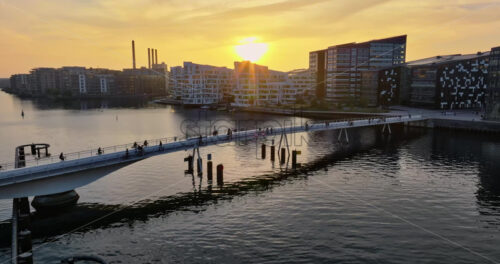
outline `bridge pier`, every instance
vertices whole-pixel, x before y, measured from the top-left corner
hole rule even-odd
[[[222,186],[224,181],[223,180],[223,170],[224,168],[222,164],[218,164],[216,168],[217,170],[217,184],[218,186]]]
[[[38,212],[42,213],[46,213],[55,212],[73,207],[78,202],[79,196],[76,191],[72,190],[68,191],[54,194],[46,195],[35,196],[31,204]]]
[[[300,155],[301,153],[301,151],[293,150],[292,153],[292,169],[297,169],[298,166],[300,166],[300,163],[297,163],[297,155]]]
[[[344,132],[345,136],[345,139],[347,143],[349,143],[349,139],[348,135],[347,130],[346,128],[341,128],[338,136],[338,142],[341,142],[342,133]]]
[[[285,163],[286,151],[286,149],[285,148],[281,148],[280,163],[283,164]]]
[[[14,198],[13,201],[12,229],[12,263],[18,264],[24,263],[29,264],[33,263],[32,249],[30,212],[29,201],[27,197],[21,198]]]
[[[275,161],[275,147],[273,144],[270,148],[270,159],[271,161]]]
[[[207,179],[208,181],[212,181],[213,177],[213,164],[211,160],[211,154],[208,154],[207,157]]]
[[[384,124],[382,128],[382,133],[384,133],[387,127],[387,129],[389,134],[393,134],[392,133],[391,129],[390,124]]]
[[[188,155],[190,156],[184,158],[184,161],[188,163],[188,169],[186,170],[185,171],[186,174],[192,174],[194,170],[193,167],[193,159],[194,159],[192,155]]]

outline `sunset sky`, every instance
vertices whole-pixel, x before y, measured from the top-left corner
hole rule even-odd
[[[267,45],[269,51],[257,62],[277,70],[289,70],[308,67],[308,52],[347,42],[357,42],[403,34],[408,34],[407,61],[438,54],[467,53],[490,50],[492,46],[500,46],[500,1],[396,0],[233,0],[56,0],[50,1],[0,0],[0,59],[0,77],[7,77],[14,73],[24,73],[35,67],[57,67],[70,65],[119,69],[132,67],[130,40],[135,39],[138,66],[147,65],[147,47],[158,48],[159,61],[164,61],[170,66],[180,65],[184,61],[221,66],[233,67],[233,62],[239,59],[234,49],[242,40],[251,38]]]

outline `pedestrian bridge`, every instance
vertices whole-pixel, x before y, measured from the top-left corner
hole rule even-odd
[[[268,136],[282,135],[303,132],[334,130],[340,130],[339,140],[343,131],[348,142],[347,129],[351,128],[375,126],[382,126],[390,131],[390,124],[424,121],[428,119],[420,115],[407,115],[409,116],[382,117],[326,122],[307,123],[299,126],[277,127],[266,129],[259,129],[234,132],[230,135],[219,135],[179,139],[175,137],[152,140],[140,150],[133,148],[133,144],[129,144],[104,148],[100,151],[92,150],[65,154],[65,160],[61,161],[58,157],[52,157],[42,158],[26,162],[26,167],[20,168],[15,168],[14,164],[4,164],[0,172],[0,199],[8,199],[65,192],[88,184],[105,174],[110,173],[128,164],[154,156],[195,148],[237,141],[253,140]],[[83,172],[100,168],[100,172],[95,175]]]

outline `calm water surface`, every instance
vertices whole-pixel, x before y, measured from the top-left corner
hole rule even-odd
[[[223,163],[225,168],[224,186],[220,187],[207,182],[206,177],[184,175],[184,151],[150,158],[113,171],[100,170],[89,173],[107,176],[76,190],[82,196],[76,209],[55,217],[38,217],[43,228],[34,242],[35,263],[57,263],[61,257],[78,254],[89,254],[101,256],[112,263],[500,263],[500,142],[498,135],[397,128],[392,136],[382,136],[379,128],[349,130],[350,144],[339,144],[336,140],[337,132],[304,133],[289,138],[293,148],[302,150],[299,160],[303,165],[300,172],[293,173],[284,166],[260,158],[260,142],[220,145],[201,149],[202,156],[212,153],[215,164]],[[0,162],[11,161],[16,145],[34,142],[50,143],[53,153],[66,152],[162,137],[182,135],[187,124],[205,127],[217,126],[248,127],[285,121],[300,123],[306,119],[285,117],[273,117],[240,113],[202,112],[198,110],[156,106],[143,103],[111,102],[77,102],[63,103],[23,101],[0,91]],[[0,200],[0,219],[10,218],[11,200]],[[0,264],[9,260],[10,250],[4,245],[0,250]],[[90,224],[69,234],[65,232],[90,222]],[[8,224],[2,223],[0,230],[5,230]],[[22,108],[26,115],[23,120],[20,115]]]

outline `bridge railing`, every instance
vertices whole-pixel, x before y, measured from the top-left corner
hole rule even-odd
[[[99,148],[80,151],[75,152],[63,153],[64,159],[65,161],[78,159],[87,157],[98,156],[105,153],[125,151],[127,149],[131,150],[134,146],[134,143],[127,143],[129,144],[124,144],[102,147],[101,150],[101,154],[99,154]],[[27,159],[25,162],[25,167],[42,165],[56,163],[61,161],[59,155],[54,155],[53,153],[49,156],[43,156],[39,158]],[[164,144],[174,142],[180,140],[184,140],[184,137],[163,137],[165,138],[150,139],[146,139],[149,145],[159,145],[160,141]],[[15,169],[15,162],[6,163],[0,164],[0,171]],[[144,141],[136,141],[137,145],[143,145]],[[31,157],[28,154],[27,157]]]
[[[314,130],[320,128],[324,128],[328,127],[333,128],[337,126],[356,126],[358,121],[367,122],[374,125],[381,124],[388,122],[396,122],[403,120],[403,116],[389,117],[372,116],[374,117],[365,117],[344,119],[326,120],[316,120],[304,122],[297,126],[292,125],[280,127],[273,127],[273,132],[268,131],[265,134],[266,128],[242,130],[238,130],[233,137],[238,138],[248,138],[250,133],[257,135],[260,133],[266,136],[281,134],[282,131],[287,131],[291,132],[296,131],[306,131],[305,127],[307,123],[308,128]],[[134,149],[134,143],[102,147],[101,150],[101,154],[99,154],[99,148],[75,152],[63,153],[64,159],[66,161],[75,160],[83,158],[97,156],[108,153],[122,152],[127,149],[132,150]],[[26,160],[25,167],[36,166],[61,162],[59,155],[49,155],[51,156]],[[190,137],[182,136],[180,137],[168,137],[153,139],[146,139],[148,145],[155,146],[162,142],[162,144],[166,144],[184,140],[195,140],[199,137]],[[0,164],[0,171],[15,169],[15,163],[8,163]],[[218,135],[224,136],[227,131],[222,131],[218,130]],[[404,120],[410,121],[412,120],[411,116],[404,116]],[[143,146],[144,141],[136,141],[137,145]],[[202,135],[205,138],[213,135]],[[414,118],[421,118],[421,116],[414,116]]]

